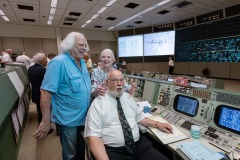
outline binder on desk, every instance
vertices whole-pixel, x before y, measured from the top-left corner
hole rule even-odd
[[[170,124],[172,126],[173,130],[173,134],[168,134],[159,130],[160,129],[154,128],[149,128],[149,129],[163,144],[167,144],[171,143],[185,139],[189,138],[188,136],[181,131],[176,127],[175,126]],[[150,119],[163,123],[168,123],[168,122],[159,116],[153,116],[151,117],[147,117]]]
[[[190,141],[192,142],[187,142],[179,144],[178,147],[189,159],[194,160],[219,160],[223,158],[224,158],[224,156],[212,150],[206,146],[202,143],[198,141]]]

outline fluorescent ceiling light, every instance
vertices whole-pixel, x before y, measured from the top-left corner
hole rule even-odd
[[[52,24],[52,21],[50,20],[48,20],[47,24],[50,25]]]
[[[115,27],[112,27],[108,28],[108,30],[110,30],[114,28]]]
[[[93,15],[90,19],[92,19],[92,20],[96,18],[96,16],[97,18],[99,14],[97,14]]]
[[[89,20],[85,23],[87,24],[91,22],[93,20]]]
[[[51,3],[51,7],[52,7],[56,8],[58,1],[59,0],[52,0]]]
[[[172,0],[165,0],[161,2],[155,5],[160,6]]]
[[[8,17],[6,16],[2,16],[2,18],[6,21],[10,21]]]
[[[104,7],[100,9],[97,13],[99,14],[105,11],[108,7]]]
[[[49,15],[48,21],[49,20],[51,20],[52,21],[54,17],[54,15]]]
[[[87,24],[86,23],[81,26],[83,29]]]
[[[161,2],[148,8],[147,9],[142,11],[135,15],[121,22],[115,26],[115,27],[127,22],[137,17],[141,16],[141,15],[150,11],[168,2],[172,0],[165,0]]]
[[[112,5],[116,0],[111,0],[105,5],[108,7]]]
[[[56,8],[50,8],[50,14],[54,15],[56,10]]]
[[[6,14],[0,9],[0,15],[3,16]]]

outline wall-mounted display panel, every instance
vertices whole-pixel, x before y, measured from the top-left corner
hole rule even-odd
[[[144,34],[144,56],[157,56],[170,55],[174,55],[175,41],[175,31],[168,31],[164,32],[161,32],[148,34]]]
[[[240,49],[240,36],[235,36],[237,37],[231,37],[211,39],[182,43],[177,44],[176,47],[175,61],[178,62],[240,62],[240,53],[239,55]]]
[[[136,57],[143,56],[143,35],[134,35],[136,36],[132,36],[120,37],[118,39],[118,49],[119,57]]]

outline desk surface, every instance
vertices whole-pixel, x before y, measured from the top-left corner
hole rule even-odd
[[[220,147],[216,147],[215,145],[210,144],[208,140],[200,137],[201,138],[197,139],[192,138],[190,132],[182,128],[175,125],[176,127],[188,136],[189,136],[189,139],[182,140],[180,141],[169,144],[166,145],[166,147],[170,149],[176,153],[182,158],[188,160],[190,159],[186,156],[184,154],[181,150],[179,150],[177,146],[182,143],[186,142],[195,141],[199,141],[211,149],[217,152],[226,152],[230,153],[231,152],[227,150],[219,146]],[[148,130],[147,129],[147,133],[153,137],[155,137],[156,140],[161,143],[158,139],[153,133]],[[236,158],[240,160],[240,155],[234,154],[234,158]],[[142,127],[139,128],[143,129]],[[230,158],[232,158],[231,155]]]

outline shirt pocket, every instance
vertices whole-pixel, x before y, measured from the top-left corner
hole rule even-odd
[[[72,91],[75,92],[80,92],[81,90],[81,82],[82,78],[79,74],[79,76],[75,76],[71,78],[73,79],[70,79],[70,83]]]

